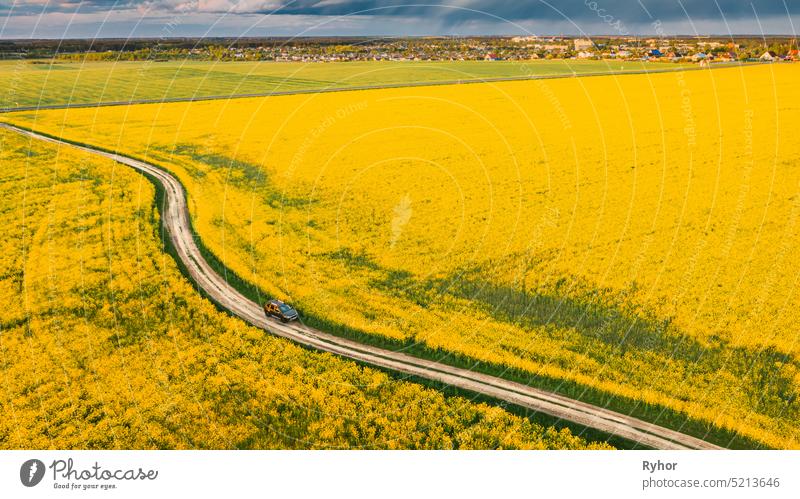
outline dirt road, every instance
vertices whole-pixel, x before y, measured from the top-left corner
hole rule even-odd
[[[316,330],[298,323],[283,324],[266,317],[260,305],[243,296],[212,268],[203,257],[194,240],[189,219],[184,189],[176,178],[156,166],[124,156],[70,143],[1,123],[0,127],[25,135],[34,139],[75,148],[113,160],[147,174],[161,184],[165,193],[165,205],[162,211],[162,219],[177,255],[196,284],[221,306],[248,323],[276,335],[317,350],[332,353],[370,365],[400,373],[434,381],[486,396],[604,432],[657,449],[720,449],[714,445],[697,438],[625,415],[557,394],[500,378],[360,343]]]

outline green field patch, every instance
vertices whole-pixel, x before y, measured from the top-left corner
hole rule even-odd
[[[2,107],[19,107],[152,100],[194,98],[279,91],[297,91],[379,85],[400,85],[412,83],[495,78],[511,78],[617,72],[674,70],[683,66],[673,64],[608,61],[472,61],[371,61],[344,63],[266,62],[202,62],[194,61],[178,62],[126,61],[112,62],[54,63],[50,60],[25,62],[21,73],[16,63],[0,64],[0,81],[16,82],[13,102],[2,103]]]

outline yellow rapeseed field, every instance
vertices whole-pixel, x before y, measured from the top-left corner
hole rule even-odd
[[[291,96],[256,99],[24,113],[3,117],[21,125],[152,161],[176,173],[188,189],[194,225],[209,251],[265,293],[291,299],[305,315],[336,330],[394,340],[411,348],[472,360],[574,394],[584,389],[671,411],[774,447],[800,448],[800,361],[797,354],[800,187],[800,101],[797,97],[800,65],[783,64],[656,75],[635,75]]]
[[[152,184],[128,168],[72,150],[30,141],[17,134],[0,131],[0,222],[5,230],[0,246],[0,402],[0,448],[73,449],[158,448],[607,448],[606,444],[589,444],[565,430],[547,429],[505,411],[390,378],[386,374],[328,355],[307,351],[225,315],[198,294],[161,248]]]

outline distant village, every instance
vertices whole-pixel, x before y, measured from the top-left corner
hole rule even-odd
[[[522,36],[506,38],[453,40],[447,39],[385,41],[379,43],[341,44],[329,46],[317,46],[305,44],[288,44],[283,46],[235,47],[213,46],[189,49],[187,56],[192,57],[231,60],[259,60],[319,62],[364,61],[502,61],[506,60],[517,61],[543,59],[610,59],[709,63],[714,62],[800,60],[796,39],[766,45],[761,41],[739,42],[696,39],[671,39],[645,38],[603,39]]]
[[[237,61],[324,62],[369,61],[524,61],[541,59],[638,60],[708,64],[716,62],[749,61],[800,61],[797,39],[788,37],[758,38],[754,37],[717,38],[700,36],[692,37],[636,37],[632,36],[579,38],[562,36],[515,36],[511,37],[465,37],[375,38],[304,38],[297,39],[265,38],[230,39],[106,40],[76,41],[53,48],[42,42],[11,41],[0,45],[0,57],[9,58],[9,54],[28,58],[45,56],[66,60],[170,60],[182,59]]]
[[[267,60],[289,62],[396,61],[517,61],[541,59],[603,59],[644,60],[666,62],[696,62],[701,64],[714,62],[800,60],[796,39],[782,40],[767,44],[762,40],[729,41],[698,38],[670,39],[628,37],[624,38],[588,38],[519,36],[504,38],[443,38],[366,41],[359,43],[329,44],[302,41],[276,45],[272,44],[252,47],[211,45],[189,49],[184,55],[189,58],[225,60]]]

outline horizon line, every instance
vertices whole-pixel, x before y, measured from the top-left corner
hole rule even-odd
[[[47,37],[31,38],[9,37],[0,36],[0,40],[25,42],[71,40],[139,40],[144,41],[183,40],[224,40],[228,39],[249,40],[266,40],[270,39],[303,40],[340,38],[345,39],[413,39],[436,38],[513,38],[517,37],[534,38],[561,38],[580,39],[603,38],[620,39],[649,37],[662,38],[735,38],[739,37],[758,38],[798,38],[798,34],[770,33],[759,34],[749,33],[719,34],[715,33],[701,34],[680,34],[634,33],[626,35],[614,34],[585,34],[581,35],[565,34],[519,34],[515,35],[507,34],[482,34],[460,35],[431,34],[425,35],[322,35],[304,36],[282,35],[248,36],[227,35],[213,36],[139,36],[123,37],[107,36],[85,37]]]

